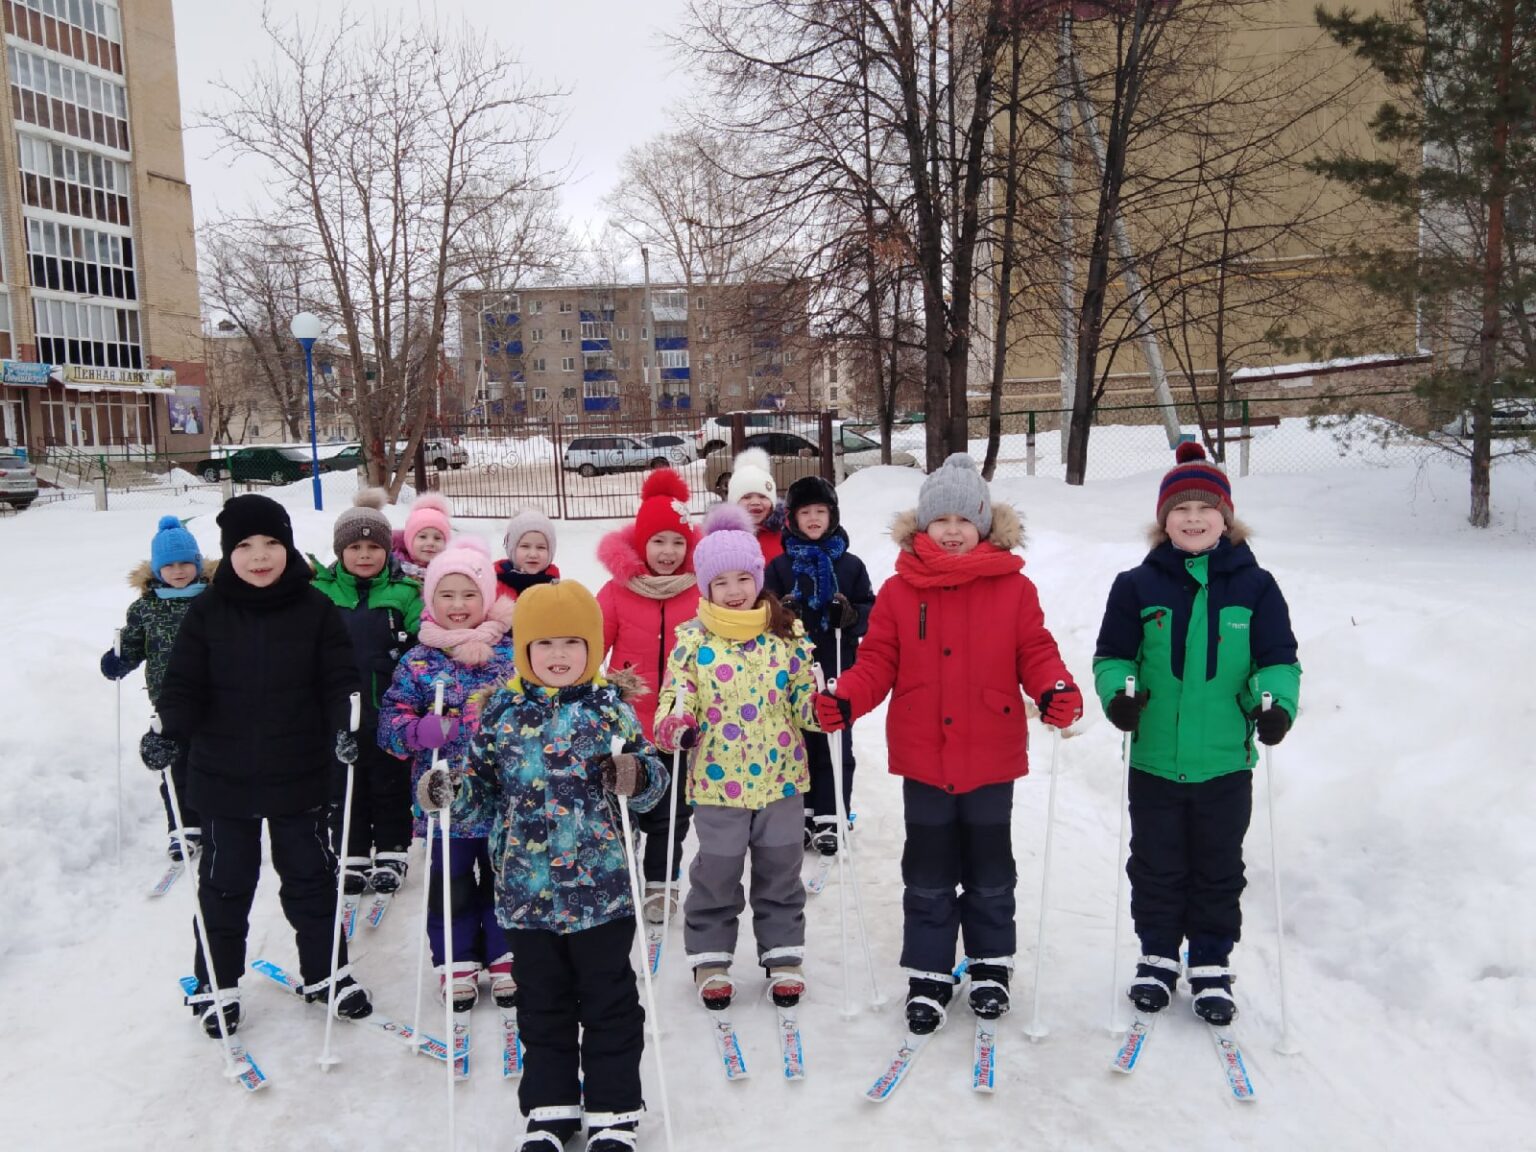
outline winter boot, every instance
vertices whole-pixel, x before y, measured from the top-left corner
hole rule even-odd
[[[1147,953],[1139,958],[1135,977],[1126,990],[1128,997],[1138,1011],[1149,1014],[1159,1012],[1168,1006],[1174,994],[1180,970],[1178,960]]]
[[[697,991],[702,1005],[712,1011],[722,1011],[729,1008],[734,995],[734,987],[730,977],[728,964],[716,961],[707,961],[696,966],[694,970]]]
[[[480,965],[475,963],[456,964],[454,966],[452,985],[453,1011],[458,1012],[470,1011],[478,1002],[478,988]],[[448,981],[443,966],[436,969],[439,976],[440,988],[440,998],[446,997]]]
[[[350,966],[345,966],[336,975],[334,1008],[338,1016],[351,1020],[363,1019],[372,1013],[371,999],[367,991],[350,973]],[[303,988],[303,993],[306,1003],[325,1002],[329,997],[330,977]]]
[[[637,1146],[637,1135],[635,1127],[642,1113],[637,1112],[609,1113],[587,1112],[586,1119],[588,1134],[586,1152],[632,1152]]]
[[[491,994],[498,1007],[508,1009],[518,1007],[518,991],[513,971],[513,955],[509,951],[487,966],[487,974],[491,982]]]
[[[835,856],[839,849],[838,823],[837,816],[815,816],[815,830],[811,838],[810,846],[819,854],[826,857]]]
[[[344,895],[358,896],[368,890],[371,861],[369,857],[345,857],[341,863],[344,871],[343,886]]]
[[[805,817],[804,838],[804,849],[809,852],[813,847],[813,838],[816,830],[815,825],[815,817],[808,812]]]
[[[768,977],[768,994],[775,1006],[781,1008],[794,1008],[805,993],[805,982],[803,970],[799,964],[792,964],[766,969]]]
[[[581,1125],[582,1110],[579,1105],[535,1107],[529,1111],[527,1127],[523,1137],[517,1146],[517,1152],[561,1152],[565,1145],[578,1131]]]
[[[375,865],[368,874],[368,885],[375,893],[388,894],[396,892],[403,884],[408,868],[408,854],[404,852],[390,852],[380,851],[375,854]]]
[[[986,1020],[995,1020],[1010,1009],[1009,982],[1014,963],[1012,956],[988,959],[970,960],[968,964],[969,986],[968,998],[971,1009],[977,1017]]]
[[[214,994],[210,986],[205,982],[199,986],[197,991],[184,997],[184,1002],[199,1019],[205,1034],[214,1039],[220,1039],[221,1033]],[[219,994],[224,1024],[224,1033],[232,1037],[238,1029],[241,1017],[238,988],[221,989]]]
[[[662,881],[646,881],[643,902],[643,916],[646,924],[659,925],[664,922],[664,916],[671,921],[677,919],[677,888]]]
[[[170,834],[167,855],[172,862],[180,862],[184,860],[183,847],[183,838],[186,848],[195,860],[201,849],[201,828],[189,827]]]
[[[1192,1008],[1195,1014],[1209,1024],[1223,1026],[1231,1024],[1238,1012],[1231,990],[1234,977],[1230,969],[1224,965],[1207,965],[1188,969],[1188,976],[1192,997]]]
[[[954,980],[949,974],[924,973],[910,976],[906,1004],[907,1027],[910,1032],[919,1036],[931,1034],[941,1028],[947,1020],[947,1007],[954,992]]]

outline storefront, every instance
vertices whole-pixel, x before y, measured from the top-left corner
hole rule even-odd
[[[0,361],[0,448],[25,448],[34,442],[29,434],[34,425],[38,401],[46,394],[53,369],[51,365],[5,359]]]
[[[157,451],[161,437],[156,431],[168,425],[170,403],[175,394],[175,372],[163,369],[132,369],[66,365],[56,368],[40,405],[42,439],[46,446],[129,452]]]

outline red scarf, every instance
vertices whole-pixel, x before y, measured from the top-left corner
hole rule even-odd
[[[971,552],[958,555],[949,553],[923,532],[912,537],[913,552],[900,551],[896,563],[896,573],[914,588],[951,587],[966,585],[980,578],[1010,575],[1021,571],[1024,564],[1022,557],[1000,548],[984,539]]]

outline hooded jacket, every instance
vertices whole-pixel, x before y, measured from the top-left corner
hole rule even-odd
[[[127,583],[141,594],[129,607],[121,637],[121,658],[129,670],[144,662],[147,691],[152,706],[157,706],[165,671],[176,636],[193,599],[207,588],[217,568],[217,561],[205,560],[198,581],[182,589],[172,589],[152,571],[149,562],[142,562],[130,572]]]
[[[860,640],[866,632],[875,597],[865,563],[850,551],[845,551],[832,564],[835,591],[847,598],[859,615],[853,626],[842,629],[842,648],[833,662],[836,628],[821,629],[817,625],[830,609],[825,606],[820,613],[808,609],[814,590],[811,578],[795,573],[793,554],[786,548],[779,556],[767,564],[763,586],[782,601],[793,594],[800,607],[801,618],[813,647],[813,658],[821,665],[826,677],[835,677],[855,663]],[[839,525],[832,535],[840,536],[845,545],[849,542],[845,530]],[[781,542],[789,536],[787,532],[781,535]]]
[[[337,605],[352,641],[363,689],[365,711],[372,719],[365,724],[373,726],[399,657],[414,644],[423,608],[421,583],[398,573],[390,563],[376,576],[364,581],[346,570],[340,559],[327,567],[316,566],[314,586]]]
[[[1072,682],[1045,622],[1035,586],[1023,573],[1023,559],[1011,553],[1023,544],[1022,524],[1011,506],[994,504],[991,536],[970,553],[934,567],[919,554],[916,510],[899,514],[890,533],[901,551],[895,575],[880,587],[857,661],[840,679],[836,694],[850,701],[854,717],[868,713],[890,694],[886,723],[890,772],[957,794],[1024,776],[1028,770],[1028,733],[1023,692],[1035,700],[1059,681]]]

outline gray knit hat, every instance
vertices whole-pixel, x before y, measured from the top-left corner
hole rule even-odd
[[[989,537],[992,524],[992,503],[987,483],[980,475],[974,460],[965,453],[956,453],[949,456],[941,467],[926,478],[920,490],[917,518],[918,529],[925,531],[933,520],[949,514],[959,515],[974,524],[982,538]]]
[[[524,506],[514,510],[509,519],[503,541],[505,552],[508,558],[512,558],[515,549],[522,536],[530,532],[538,532],[544,535],[548,546],[551,563],[553,563],[556,549],[556,535],[554,525],[550,519],[536,508]]]
[[[381,510],[387,502],[387,493],[381,488],[363,488],[354,495],[353,506],[340,514],[336,519],[333,530],[333,551],[339,558],[347,546],[368,539],[388,551],[392,548],[392,526]]]

